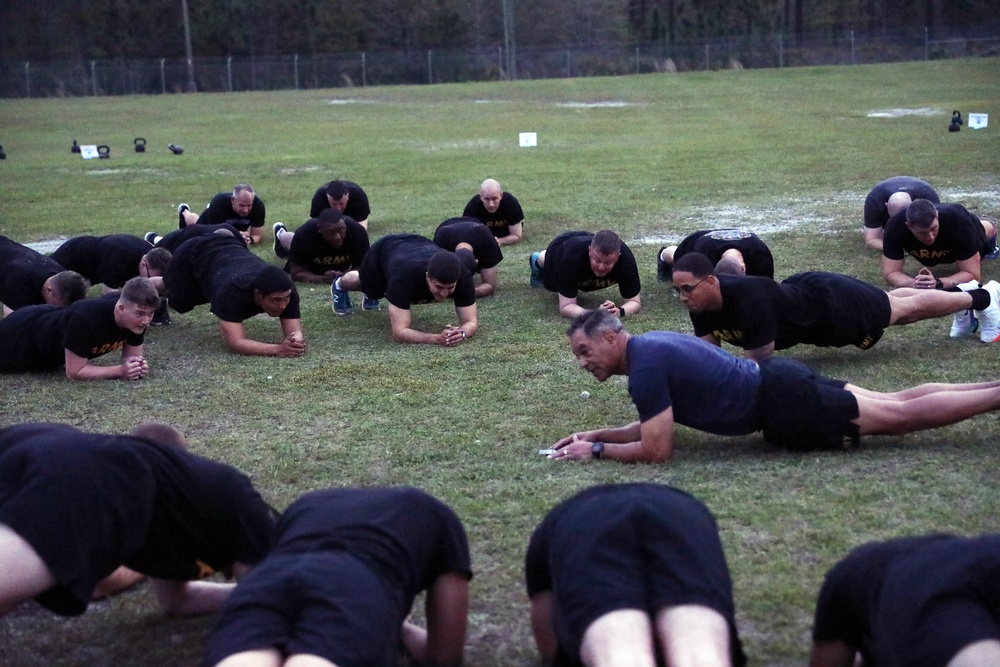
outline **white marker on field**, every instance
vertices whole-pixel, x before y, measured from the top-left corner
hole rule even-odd
[[[519,147],[537,147],[537,132],[521,132],[519,135]]]
[[[972,129],[983,129],[987,127],[988,123],[988,114],[982,113],[970,113],[968,116],[968,127]]]

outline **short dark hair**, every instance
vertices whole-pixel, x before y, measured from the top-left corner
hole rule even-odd
[[[75,271],[65,270],[55,274],[50,278],[51,282],[50,285],[55,292],[58,299],[67,306],[74,302],[84,298],[89,287],[89,283],[82,275]]]
[[[326,194],[334,200],[338,200],[349,193],[348,187],[345,181],[339,180],[332,180],[327,186]]]
[[[906,210],[906,221],[908,226],[914,227],[920,229],[926,229],[932,225],[937,216],[937,210],[934,204],[928,200],[924,199],[917,199],[912,202]]]
[[[316,219],[318,225],[323,226],[341,224],[341,223],[346,224],[346,220],[351,218],[332,208],[328,208],[322,210]]]
[[[166,270],[172,257],[172,253],[165,248],[153,248],[143,257],[149,269],[159,272],[162,275]]]
[[[290,291],[294,289],[294,284],[288,273],[278,267],[271,265],[267,265],[257,273],[252,282],[252,288],[264,296],[279,292]]]
[[[120,293],[120,299],[136,305],[152,308],[157,308],[160,304],[160,297],[155,286],[150,279],[142,277],[134,277],[126,282]]]
[[[580,329],[589,338],[593,338],[603,331],[611,331],[616,333],[624,330],[624,326],[618,317],[602,309],[587,310],[573,319],[566,332],[567,336],[571,336]]]
[[[432,279],[445,284],[452,284],[457,283],[462,271],[462,262],[456,254],[450,251],[443,250],[434,254],[429,260],[427,266],[427,275]]]
[[[594,235],[591,245],[596,251],[602,255],[608,255],[621,252],[621,247],[622,243],[620,238],[614,231],[608,230],[601,230]]]
[[[695,252],[691,252],[685,254],[675,261],[673,268],[674,275],[678,272],[687,272],[692,274],[695,278],[700,279],[715,274],[715,267],[707,256],[701,253]]]

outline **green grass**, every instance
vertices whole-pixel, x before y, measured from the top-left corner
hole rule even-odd
[[[167,231],[175,226],[177,202],[199,206],[238,181],[250,181],[268,204],[268,220],[302,224],[314,189],[334,176],[355,179],[371,196],[371,234],[409,231],[430,234],[439,221],[459,213],[482,179],[495,176],[525,207],[527,240],[505,253],[497,296],[480,302],[480,334],[455,350],[393,344],[385,311],[334,318],[324,289],[301,286],[308,355],[298,360],[239,358],[225,352],[213,318],[204,306],[147,335],[152,375],[141,383],[70,383],[60,375],[0,376],[0,425],[53,419],[93,430],[123,431],[148,418],[174,423],[188,434],[196,451],[237,465],[279,509],[307,490],[324,486],[415,484],[442,498],[457,510],[470,534],[475,572],[467,663],[488,666],[535,664],[521,570],[526,538],[545,512],[561,498],[595,483],[642,480],[673,484],[699,495],[717,515],[733,576],[740,629],[753,664],[803,664],[808,645],[813,601],[826,569],[860,541],[938,530],[972,533],[999,531],[996,465],[997,415],[905,438],[869,438],[856,454],[795,455],[774,451],[757,438],[718,438],[680,427],[674,460],[667,465],[554,464],[534,452],[569,432],[634,419],[623,377],[600,385],[574,365],[552,295],[528,288],[526,257],[564,229],[617,229],[638,254],[644,286],[643,313],[627,322],[633,332],[661,329],[691,331],[687,315],[656,280],[653,256],[662,238],[678,239],[696,229],[733,225],[757,230],[773,249],[780,278],[808,268],[844,272],[881,284],[877,258],[862,245],[860,227],[862,199],[876,181],[898,173],[919,175],[981,215],[997,218],[1000,200],[997,130],[946,132],[953,108],[1000,117],[1000,60],[979,60],[869,66],[636,76],[620,78],[222,95],[0,101],[0,140],[9,158],[0,164],[0,232],[23,242],[88,233]],[[212,619],[170,619],[157,613],[149,591],[142,588],[97,605],[80,619],[61,620],[29,604],[0,623],[5,665],[194,664]],[[789,352],[823,372],[874,389],[894,389],[924,381],[971,381],[997,377],[997,348],[947,339],[949,320],[892,328],[873,350],[797,348]],[[450,305],[415,307],[414,326],[435,330],[454,318]],[[112,146],[111,160],[86,162],[68,152],[72,139]],[[247,323],[252,336],[276,339],[277,323],[259,318]],[[934,108],[932,116],[868,117],[869,111]],[[518,149],[519,131],[538,132],[538,148]],[[131,152],[136,135],[149,139],[147,154]],[[165,150],[170,141],[186,148],[182,157]],[[1000,277],[996,262],[986,264],[986,278]],[[277,264],[268,245],[256,251]],[[580,106],[615,101],[626,106]]]

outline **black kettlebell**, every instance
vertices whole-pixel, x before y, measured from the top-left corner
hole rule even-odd
[[[0,146],[0,160],[2,160],[6,159],[6,154],[3,150],[3,148],[4,147]]]
[[[97,147],[98,155],[99,159],[110,159],[110,147],[107,145],[99,145]]]
[[[71,153],[75,153],[77,154],[81,153],[81,149],[79,144],[78,144],[77,140],[73,140],[72,146],[71,149]]]
[[[952,118],[951,123],[948,128],[949,132],[959,132],[963,123],[961,112],[957,110],[954,110]]]
[[[134,139],[134,149],[136,153],[144,153],[146,149],[146,139],[139,137]]]
[[[168,148],[173,154],[177,155],[181,155],[184,151],[183,147],[177,146],[171,143],[172,144],[168,144]]]

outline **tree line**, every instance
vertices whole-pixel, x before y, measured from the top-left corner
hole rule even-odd
[[[328,54],[367,51],[400,51],[541,46],[614,45],[656,41],[669,45],[717,37],[783,34],[792,40],[807,33],[878,35],[902,30],[925,29],[942,34],[1000,26],[1000,4],[993,0],[706,0],[364,0],[188,0],[192,51],[196,58]],[[184,58],[185,42],[181,0],[5,0],[0,7],[0,60],[38,62],[86,59]]]

